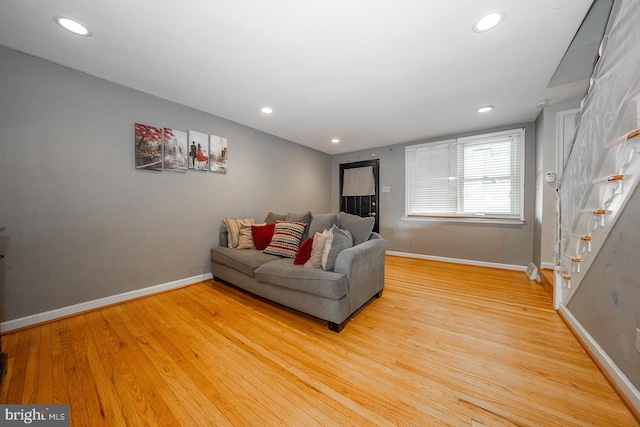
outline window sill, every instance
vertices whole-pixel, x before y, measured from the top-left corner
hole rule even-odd
[[[434,216],[404,216],[400,218],[407,221],[430,222],[448,222],[467,223],[490,224],[522,225],[526,223],[526,220],[515,218],[493,217],[477,216],[479,217],[456,217]]]

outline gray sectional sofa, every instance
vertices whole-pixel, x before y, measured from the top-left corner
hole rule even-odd
[[[330,270],[295,265],[293,258],[272,255],[257,249],[240,249],[229,247],[227,231],[222,232],[220,238],[220,246],[211,249],[211,270],[215,280],[225,282],[282,305],[327,321],[330,330],[340,332],[351,315],[372,298],[381,296],[384,285],[385,254],[387,243],[379,234],[371,231],[373,225],[369,218],[362,218],[343,213],[313,215],[308,211],[308,223],[304,233],[305,238],[334,225],[342,229],[349,230],[353,237],[354,245],[343,250],[337,254],[334,267]],[[300,214],[286,214],[285,218],[300,219]],[[273,218],[270,212],[265,222]]]

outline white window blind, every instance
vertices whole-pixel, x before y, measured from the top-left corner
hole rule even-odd
[[[408,215],[449,214],[456,211],[456,205],[457,201],[455,180],[457,164],[456,159],[456,140],[450,140],[437,143],[406,147],[406,177],[408,200]]]
[[[406,174],[406,216],[449,216],[466,217],[473,216],[502,217],[523,219],[524,128],[515,130],[410,146],[405,148]]]

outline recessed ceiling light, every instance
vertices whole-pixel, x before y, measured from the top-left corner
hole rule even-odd
[[[493,108],[493,106],[483,106],[477,109],[477,111],[481,113],[483,113],[491,111]]]
[[[269,107],[264,107],[260,110],[264,113],[267,114],[271,114],[273,111],[273,109]]]
[[[76,20],[66,17],[57,15],[52,19],[59,25],[65,29],[77,35],[88,37],[92,35],[91,31],[83,24]]]
[[[505,17],[505,13],[502,11],[495,11],[484,15],[473,25],[473,31],[478,32],[484,32],[489,30],[495,27],[503,21]]]
[[[340,140],[338,138],[334,138],[330,141],[335,144],[336,144],[340,142]]]

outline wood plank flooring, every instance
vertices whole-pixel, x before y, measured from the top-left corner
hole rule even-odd
[[[328,330],[325,323],[257,298],[232,287],[209,281],[3,335],[9,357],[7,374],[0,389],[0,403],[69,403],[72,426],[239,426],[420,426],[424,425],[487,426],[638,426],[634,419],[551,306],[551,300],[539,284],[528,280],[525,273],[387,256],[385,290],[381,299],[374,299],[337,334]]]

